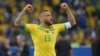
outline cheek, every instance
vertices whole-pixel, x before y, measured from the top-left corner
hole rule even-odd
[[[49,22],[50,22],[50,19],[45,20]]]
[[[51,20],[49,16],[47,19],[49,22]]]
[[[49,21],[49,19],[50,18],[46,17],[45,16],[44,21]]]

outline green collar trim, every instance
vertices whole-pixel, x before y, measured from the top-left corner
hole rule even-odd
[[[42,30],[43,29],[45,28],[43,24],[39,24],[39,26]],[[52,29],[54,27],[51,26],[46,29]]]
[[[39,24],[40,28],[44,28],[43,24]]]

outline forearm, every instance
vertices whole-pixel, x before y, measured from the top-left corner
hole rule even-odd
[[[76,21],[75,18],[69,8],[68,7],[66,11],[68,18],[69,23],[70,22],[72,26],[76,25]]]
[[[14,23],[15,26],[20,26],[21,24],[21,22],[23,18],[22,18],[25,13],[25,10],[23,10],[16,19]]]

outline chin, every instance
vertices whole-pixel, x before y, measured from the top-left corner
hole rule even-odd
[[[46,25],[53,25],[50,23],[48,24]]]
[[[46,22],[47,25],[52,25],[54,23]]]

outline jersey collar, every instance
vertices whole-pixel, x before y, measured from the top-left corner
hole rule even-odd
[[[39,26],[42,30],[43,29],[45,28],[43,24],[39,24]],[[50,26],[47,28],[45,29],[52,29],[54,27]]]

